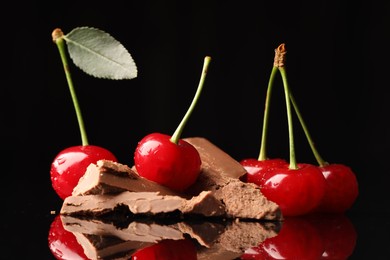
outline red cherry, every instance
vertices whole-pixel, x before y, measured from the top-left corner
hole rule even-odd
[[[337,260],[348,259],[352,254],[355,248],[357,240],[357,232],[353,224],[348,217],[343,214],[316,214],[310,216],[309,221],[316,227],[320,234],[323,241],[324,251],[321,259],[333,260]]]
[[[277,236],[267,239],[257,246],[246,250],[240,258],[244,260],[255,259],[288,259],[319,260],[324,250],[322,239],[316,227],[307,220],[303,218],[286,218],[282,224],[282,227]]]
[[[350,167],[340,164],[331,164],[319,167],[323,174],[326,180],[326,185],[325,194],[319,206],[314,211],[320,212],[339,213],[343,213],[352,207],[359,193],[358,188],[358,184],[357,179],[354,173]]]
[[[293,105],[310,146],[318,164],[319,169],[321,170],[326,180],[326,188],[324,197],[318,208],[314,209],[315,212],[342,213],[349,209],[355,201],[358,195],[358,183],[355,175],[349,167],[341,164],[330,164],[323,159],[319,153],[303,119],[293,96],[290,91],[290,99]]]
[[[183,259],[190,260],[197,260],[197,253],[195,245],[188,239],[183,240],[164,240],[158,243],[148,247],[141,249],[132,255],[132,260],[179,260]]]
[[[52,33],[52,37],[54,42],[58,48],[71,95],[77,118],[81,136],[82,145],[67,148],[59,152],[52,163],[50,173],[52,185],[54,189],[60,198],[64,199],[72,194],[73,188],[77,185],[79,180],[84,174],[87,168],[91,163],[95,163],[99,160],[104,159],[113,161],[117,161],[116,157],[109,151],[101,147],[90,145],[89,144],[82,115],[73,84],[66,53],[66,48],[64,35],[61,29],[57,28]]]
[[[201,77],[197,90],[189,108],[172,136],[157,133],[153,133],[146,136],[139,142],[134,153],[134,157],[135,167],[140,176],[144,177],[150,180],[166,186],[174,190],[181,192],[185,190],[195,182],[200,172],[201,162],[200,156],[195,147],[180,138],[182,132],[189,118],[193,111],[202,91],[207,73],[211,57],[205,56]]]
[[[263,194],[270,200],[278,204],[284,216],[297,216],[306,214],[318,206],[325,192],[326,181],[318,167],[310,164],[297,164],[298,169],[290,169],[288,163],[272,170],[265,172],[262,181],[259,186]]]
[[[240,164],[246,169],[247,173],[244,177],[242,181],[253,183],[260,185],[262,179],[265,172],[275,168],[283,165],[288,164],[284,159],[278,159],[280,158],[261,160],[250,158],[249,159],[245,159],[240,161]]]
[[[193,184],[196,180],[200,172],[201,162],[200,156],[197,150],[189,143],[181,139],[179,141],[177,145],[170,140],[171,136],[158,133],[153,133],[144,137],[137,145],[134,156],[135,166],[139,175],[143,177],[156,182],[177,191],[183,191]]]
[[[78,242],[76,238],[73,233],[68,231],[64,229],[60,216],[61,215],[57,215],[54,219],[50,227],[48,237],[48,242],[50,250],[56,259],[63,260],[79,260],[90,259],[85,256],[84,251],[82,247]]]
[[[74,187],[78,184],[79,179],[83,176],[87,168],[91,163],[95,163],[99,160],[104,159],[113,161],[117,161],[116,157],[111,152],[104,148],[92,145],[80,145],[78,146],[68,147],[60,152],[55,158],[52,163],[50,173],[52,185],[57,194],[63,199],[71,195]]]

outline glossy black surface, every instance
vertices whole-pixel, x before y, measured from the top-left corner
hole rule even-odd
[[[53,255],[48,246],[48,234],[51,223],[56,215],[51,213],[52,210],[58,212],[61,204],[56,201],[50,201],[40,198],[47,205],[38,205],[42,203],[30,201],[28,198],[24,198],[24,207],[20,206],[16,208],[6,210],[7,214],[3,214],[1,227],[2,229],[2,247],[7,249],[2,252],[0,259],[11,259],[17,256],[23,257],[27,255],[39,259],[54,259]],[[352,224],[357,234],[356,244],[349,259],[382,259],[387,256],[387,246],[389,242],[388,231],[390,227],[389,215],[381,213],[376,214],[358,213],[345,214]],[[341,237],[334,237],[335,242]],[[344,239],[349,239],[349,236]]]
[[[79,99],[83,110],[90,142],[110,149],[122,163],[131,165],[134,150],[138,141],[147,134],[155,131],[172,134],[188,106],[197,85],[204,55],[209,55],[213,58],[202,96],[184,132],[183,136],[204,136],[238,160],[258,155],[264,98],[274,55],[274,48],[284,41],[288,50],[287,71],[290,85],[318,148],[325,159],[333,163],[343,163],[355,170],[360,186],[360,193],[355,205],[348,214],[358,233],[358,240],[351,259],[383,259],[387,257],[390,227],[388,160],[390,143],[388,121],[389,108],[388,95],[388,69],[389,53],[386,49],[390,40],[390,3],[386,1],[303,1],[232,2],[210,1],[120,1],[115,3],[55,2],[12,2],[2,9],[5,15],[1,16],[2,32],[2,75],[0,101],[2,139],[0,147],[2,163],[0,198],[1,211],[0,218],[0,259],[52,259],[47,243],[47,232],[53,217],[50,212],[59,210],[61,202],[51,188],[49,173],[50,163],[58,152],[66,147],[81,144],[77,122],[57,49],[51,40],[51,31],[59,26],[65,33],[78,26],[90,26],[102,29],[113,35],[129,49],[139,69],[139,77],[131,81],[112,81],[96,79],[86,75],[75,67],[71,67]],[[269,156],[288,158],[286,119],[283,91],[280,83],[274,91],[268,146]],[[295,141],[298,162],[316,163],[301,130],[297,127]],[[108,124],[106,118],[119,124]]]

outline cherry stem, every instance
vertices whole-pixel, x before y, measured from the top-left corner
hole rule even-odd
[[[327,163],[320,155],[318,151],[315,146],[315,144],[308,130],[307,126],[304,121],[294,97],[293,96],[290,89],[289,97],[290,95],[291,104],[292,102],[295,111],[302,127],[307,139],[313,153],[319,166],[322,167],[328,165],[328,161]]]
[[[286,100],[286,105],[288,121],[289,142],[290,156],[290,163],[289,168],[291,169],[295,169],[299,168],[297,166],[295,152],[294,138],[293,131],[293,123],[292,118],[290,101],[289,94],[289,88],[286,74],[285,69],[284,67],[279,67],[279,70],[281,74],[283,81],[284,88]]]
[[[274,66],[273,67],[269,80],[267,90],[265,103],[264,112],[263,125],[262,134],[261,145],[259,154],[258,158],[259,162],[267,159],[267,150],[266,152],[267,145],[268,125],[269,117],[270,99],[271,101],[272,88],[276,73],[278,72],[278,67]]]
[[[288,123],[289,141],[290,162],[289,167],[291,169],[298,169],[297,163],[296,161],[294,141],[293,126],[293,122],[291,110],[290,93],[287,77],[287,74],[285,68],[285,57],[286,55],[285,44],[281,44],[276,50],[274,66],[277,66],[281,74],[283,82],[285,95],[287,114]]]
[[[76,94],[73,83],[66,54],[66,49],[63,32],[59,29],[57,27],[52,33],[53,42],[57,45],[63,65],[67,81],[71,95],[73,103],[77,117],[79,127],[81,136],[82,144],[84,146],[89,145],[88,140],[81,112]]]
[[[171,135],[170,141],[176,144],[178,144],[180,138],[186,124],[189,118],[193,111],[202,91],[206,77],[208,70],[209,64],[211,60],[211,57],[207,56],[204,58],[204,62],[200,80],[197,90],[189,108],[183,118],[179,125],[172,136]]]

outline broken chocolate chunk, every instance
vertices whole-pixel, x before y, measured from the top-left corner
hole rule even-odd
[[[80,179],[71,196],[87,195],[110,194],[117,194],[124,191],[139,192],[157,192],[162,195],[180,195],[179,193],[175,192],[170,189],[155,182],[150,181],[140,176],[126,165],[106,160],[100,160],[95,164],[90,164],[87,169],[85,174]]]
[[[225,216],[225,209],[223,204],[212,195],[212,192],[208,191],[203,192],[191,199],[186,199],[178,196],[166,195],[161,195],[156,192],[134,192],[126,191],[119,194],[111,195],[96,195],[72,196],[65,198],[60,213],[64,215],[102,215],[108,212],[113,211],[120,206],[128,208],[130,214],[141,214],[150,215],[166,213],[171,213],[177,211],[181,212],[183,214],[188,214],[201,215],[205,217]]]
[[[206,139],[201,137],[193,137],[184,139],[196,148],[200,154],[202,162],[201,169],[201,173],[198,180],[187,192],[193,195],[197,194],[202,191],[212,191],[216,198],[222,201],[226,208],[227,216],[233,218],[265,219],[266,220],[280,220],[282,217],[281,210],[277,204],[267,199],[261,192],[259,187],[255,184],[242,182],[239,178],[244,175],[246,171],[243,166],[229,155]]]
[[[167,213],[178,213],[182,215],[195,215],[209,217],[238,218],[264,220],[282,220],[282,215],[279,206],[265,197],[256,184],[242,182],[239,178],[247,172],[241,164],[205,138],[197,137],[183,139],[198,149],[202,161],[200,174],[196,182],[183,193],[179,193],[157,183],[149,180],[138,175],[135,169],[119,163],[105,160],[101,160],[89,166],[85,174],[74,189],[72,196],[65,199],[60,213],[71,215],[77,214],[100,215],[110,211],[115,211],[118,207],[123,206],[127,208],[130,214],[160,215]]]
[[[202,168],[215,174],[214,181],[223,180],[229,178],[238,179],[246,173],[245,169],[239,162],[234,159],[228,154],[215,145],[205,138],[201,137],[191,137],[189,138],[185,138],[184,140],[194,146],[198,151],[200,155],[202,162]]]

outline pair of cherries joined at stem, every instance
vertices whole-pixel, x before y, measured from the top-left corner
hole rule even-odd
[[[294,98],[288,84],[285,66],[285,60],[286,52],[285,45],[281,44],[275,51],[274,65],[272,70],[267,89],[263,123],[261,146],[258,159],[250,158],[239,161],[247,171],[245,181],[254,183],[258,185],[265,196],[279,205],[284,216],[299,216],[314,212],[343,213],[352,207],[358,195],[358,185],[356,177],[351,168],[342,164],[330,164],[323,160],[316,149]],[[276,158],[267,158],[266,151],[266,142],[269,113],[270,98],[271,96],[273,83],[277,72],[280,72],[283,81],[287,112],[289,137],[290,159],[288,163],[285,159]],[[293,131],[293,125],[291,109],[292,104],[301,124],[314,155],[317,161],[318,165],[296,162]]]

